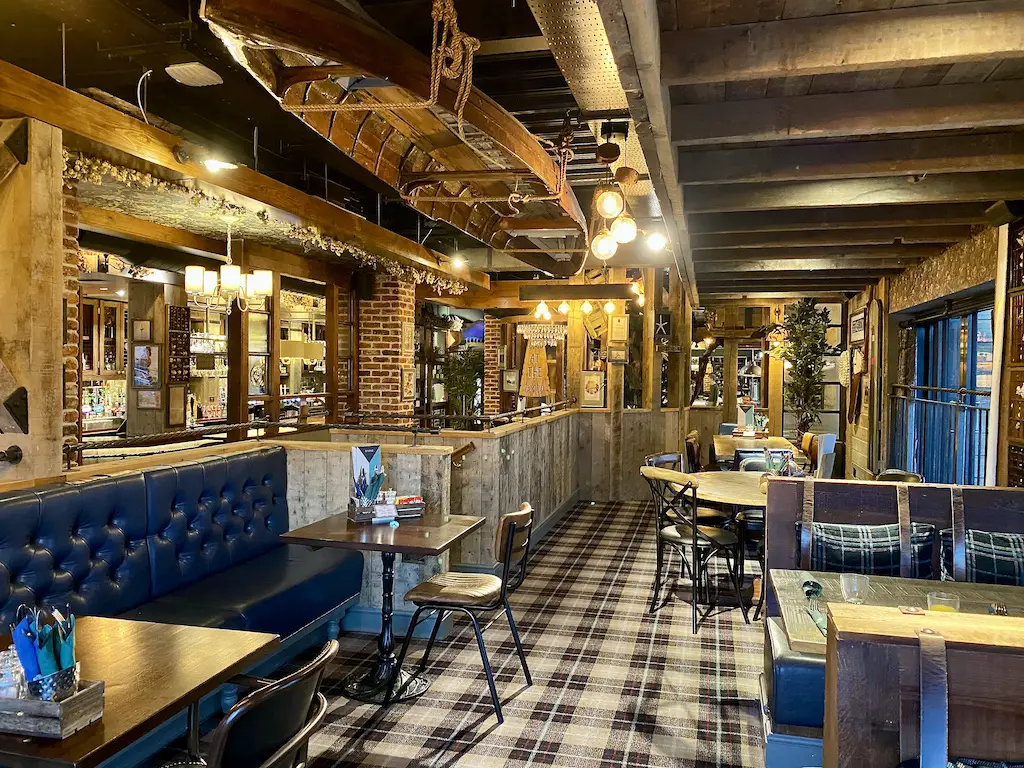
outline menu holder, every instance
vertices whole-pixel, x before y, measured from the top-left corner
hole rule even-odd
[[[0,732],[53,739],[64,739],[102,718],[104,707],[104,681],[83,681],[82,680],[76,693],[59,702],[47,701],[31,698],[0,698]]]

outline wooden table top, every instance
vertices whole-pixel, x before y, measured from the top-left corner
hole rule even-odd
[[[235,675],[243,672],[279,646],[279,638],[272,634],[83,616],[76,624],[76,649],[83,680],[103,680],[105,684],[104,717],[64,740],[57,740],[0,734],[0,764],[8,768],[37,768],[41,766],[72,766],[82,768],[96,766],[215,689]]]
[[[737,449],[788,449],[797,452],[796,447],[787,439],[776,436],[764,438],[742,437],[736,437],[729,435],[715,435],[713,439],[716,454],[719,459],[726,460],[731,458],[735,453]]]
[[[761,472],[712,471],[690,474],[698,480],[697,499],[709,502],[761,508],[767,507],[767,496],[759,490]]]
[[[958,595],[960,599],[960,613],[988,615],[989,606],[994,602],[1004,603],[1010,617],[1024,617],[1024,589],[1014,586],[995,585],[871,576],[868,596],[865,605],[893,608],[904,606],[926,608],[928,592],[939,591]],[[803,571],[771,569],[770,574],[771,586],[779,602],[784,627],[793,650],[822,655],[826,653],[826,640],[807,612],[807,600],[802,592]],[[838,573],[810,572],[823,588],[820,610],[825,613],[830,602],[845,605]]]
[[[303,545],[370,551],[392,552],[416,556],[439,555],[465,536],[484,525],[486,518],[461,515],[448,515],[446,521],[428,514],[418,520],[400,521],[399,528],[391,528],[388,524],[353,523],[345,513],[332,516],[282,535],[282,540]]]

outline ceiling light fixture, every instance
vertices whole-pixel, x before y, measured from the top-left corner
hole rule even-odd
[[[185,290],[189,299],[195,306],[206,309],[219,308],[230,314],[234,305],[244,312],[249,309],[248,303],[249,299],[261,299],[273,295],[273,273],[269,270],[255,270],[248,274],[242,274],[240,267],[231,261],[231,227],[229,222],[227,233],[227,262],[221,265],[219,271],[209,270],[199,265],[189,265],[185,267]]]
[[[624,200],[622,194],[618,188],[613,185],[604,185],[599,187],[596,193],[596,207],[599,214],[606,219],[613,219],[619,216],[622,212],[624,208]]]
[[[593,307],[590,302],[585,300],[580,308],[584,315],[590,315],[593,311]]]
[[[452,268],[458,270],[463,269],[467,264],[467,260],[462,255],[456,254],[451,258],[450,263]]]
[[[230,162],[212,158],[209,158],[203,161],[204,166],[211,172],[217,172],[221,170],[230,170],[237,169],[238,165]]]
[[[591,250],[598,259],[606,261],[612,258],[617,251],[618,244],[606,227],[598,233],[593,239],[591,245]]]
[[[645,305],[645,297],[642,293],[637,296],[636,301],[637,305],[641,307]]]
[[[663,233],[657,232],[651,232],[646,237],[645,243],[648,250],[655,252],[659,252],[664,250],[669,242]]]
[[[637,237],[638,229],[636,221],[625,212],[612,222],[610,229],[610,234],[618,243],[623,244],[630,243]]]
[[[567,315],[570,310],[570,306],[567,302],[563,300],[558,307],[558,311],[563,315]]]
[[[541,301],[537,306],[533,316],[537,319],[541,319],[545,317],[545,315],[550,316],[549,310],[545,302]]]
[[[609,315],[615,313],[615,305],[612,300],[608,300],[604,306],[604,311]]]

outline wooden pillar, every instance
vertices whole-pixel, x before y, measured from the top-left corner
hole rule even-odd
[[[783,432],[784,413],[783,380],[784,366],[783,361],[765,354],[762,361],[762,367],[766,361],[768,365],[768,402],[769,420],[768,431],[771,436],[782,436]],[[780,310],[780,319],[785,308],[783,304],[774,304],[771,309],[773,319],[776,308]]]
[[[737,423],[738,359],[738,338],[725,338],[723,346],[723,400],[722,423]]]
[[[326,368],[327,418],[328,423],[338,423],[339,384],[338,377],[339,291],[339,287],[336,283],[330,282],[325,287],[326,304],[325,309],[325,339],[326,351],[325,364]]]
[[[654,339],[655,327],[656,301],[655,294],[658,287],[655,280],[656,270],[652,268],[643,270],[643,281],[646,304],[643,308],[643,369],[644,373],[643,382],[643,408],[659,412],[661,405],[661,354],[656,354]]]
[[[578,304],[571,308],[568,317],[566,366],[567,364],[567,399],[577,405],[581,394],[581,375],[585,359],[586,333],[583,321],[583,313]]]
[[[676,344],[680,350],[676,357],[677,381],[677,389],[679,413],[678,421],[679,433],[678,447],[680,451],[684,448],[686,436],[690,430],[690,399],[692,391],[690,364],[692,341],[692,307],[688,296],[677,276],[673,274],[678,286],[677,292],[676,319],[673,330]]]
[[[227,316],[228,356],[227,404],[227,422],[232,423],[247,423],[249,419],[248,414],[248,313],[242,312],[236,308]],[[240,429],[229,432],[229,439],[234,440],[246,439],[247,430]]]
[[[282,316],[281,311],[281,274],[275,270],[272,274],[272,295],[268,298],[269,320],[268,326],[270,355],[268,362],[268,393],[271,398],[267,401],[265,413],[267,420],[273,422],[279,422],[281,413],[280,380],[279,372],[280,368],[280,329]],[[278,428],[267,429],[267,435],[278,434]]]
[[[21,447],[24,459],[17,465],[0,464],[0,482],[55,476],[61,469],[63,390],[63,259],[62,132],[57,128],[28,119],[28,163],[11,168],[0,188],[0,263],[4,269],[0,285],[0,358],[10,375],[0,376],[0,401],[22,386],[28,392],[28,434],[17,433],[5,411],[3,415],[4,434],[0,435],[0,448]],[[17,127],[18,120],[0,125],[4,135]]]

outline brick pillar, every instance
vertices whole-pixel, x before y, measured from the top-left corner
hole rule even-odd
[[[411,349],[402,350],[402,336],[403,322],[415,326],[415,283],[378,275],[372,300],[359,302],[359,335],[358,364],[359,410],[365,412],[380,412],[398,414],[413,414],[413,399],[402,400],[401,384],[402,370],[408,371],[407,376],[414,375],[414,342]]]
[[[62,351],[63,361],[63,381],[62,444],[73,444],[79,441],[81,432],[80,343],[79,312],[79,207],[76,185],[66,183],[63,188],[63,299],[66,303],[66,317],[65,340]]]
[[[500,319],[485,314],[484,323],[484,356],[483,409],[484,415],[496,415],[501,412],[501,382],[502,372],[500,366],[500,351],[502,340],[502,325]]]

